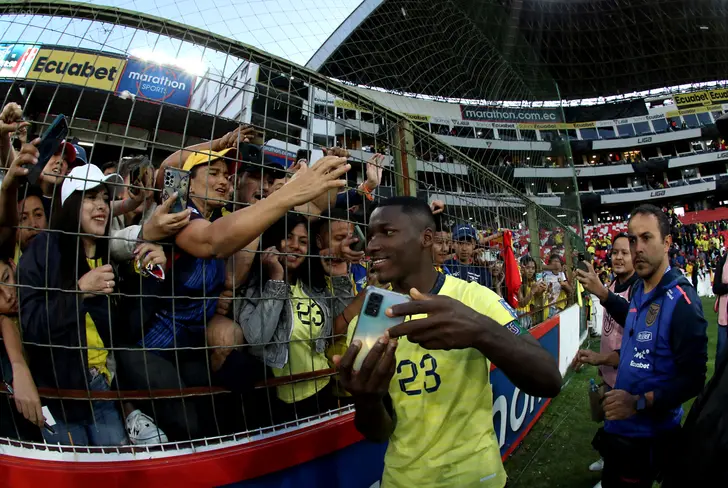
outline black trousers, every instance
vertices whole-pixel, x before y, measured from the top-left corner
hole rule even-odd
[[[602,427],[597,433],[592,444],[600,453],[604,460],[604,467],[602,473],[602,488],[652,488],[654,481],[661,481],[664,471],[669,468],[671,458],[675,450],[679,429],[665,433],[653,438],[634,438],[616,435],[605,432]]]
[[[205,351],[194,351],[195,355],[180,351],[177,357],[163,357],[151,351],[136,350],[119,350],[114,353],[117,364],[117,381],[120,389],[125,390],[177,390],[188,387],[209,385],[208,368]],[[171,441],[180,441],[201,437],[200,422],[200,399],[210,397],[182,397],[184,398],[158,399],[150,401],[134,401],[135,406],[154,419],[155,423],[162,429]]]

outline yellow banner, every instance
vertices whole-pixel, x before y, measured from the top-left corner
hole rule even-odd
[[[412,121],[423,122],[429,122],[431,117],[427,115],[414,114],[408,113],[402,113]]]
[[[673,98],[677,107],[681,109],[699,106],[709,106],[728,102],[728,89],[720,89],[716,90],[710,90],[695,92],[684,94],[676,94]]]
[[[667,112],[666,115],[668,118],[681,116],[686,115],[696,114],[722,110],[722,105],[718,104],[719,105],[714,105],[698,107]]]
[[[538,129],[543,130],[554,130],[562,128],[567,128],[566,126],[570,124],[556,123],[519,123],[518,126],[519,129],[532,130]]]
[[[335,99],[334,106],[337,107],[349,110],[356,110],[361,112],[365,112],[369,113],[370,111],[361,107],[354,103],[346,100],[340,99]]]
[[[31,68],[27,74],[27,78],[42,81],[48,81],[69,84],[110,91],[115,91],[118,82],[127,60],[100,55],[69,51],[46,49],[40,49]]]
[[[578,129],[585,128],[596,128],[596,123],[597,122],[594,121],[590,122],[586,122],[576,123],[572,124],[574,128]]]

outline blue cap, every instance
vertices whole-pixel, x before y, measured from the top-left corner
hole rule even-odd
[[[76,151],[76,155],[77,165],[82,164],[88,164],[88,160],[85,149],[81,146],[78,144],[72,144]]]
[[[466,224],[457,225],[453,228],[452,237],[453,241],[458,241],[467,239],[478,240],[477,232],[473,226]]]

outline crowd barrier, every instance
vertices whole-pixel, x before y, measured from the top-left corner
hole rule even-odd
[[[294,487],[299,486],[368,488],[378,486],[386,445],[371,443],[363,439],[354,426],[353,413],[347,410],[333,417],[327,416],[288,426],[283,430],[242,437],[231,436],[194,442],[187,446],[148,448],[65,448],[37,445],[31,451],[18,441],[0,445],[0,486],[52,486],[56,488],[101,485],[108,487],[134,486],[138,488],[165,486],[232,486],[250,488]],[[543,414],[550,400],[522,394],[494,364],[491,370],[491,379],[494,395],[494,425],[503,460],[510,456]],[[557,361],[563,376],[583,340],[580,334],[580,308],[573,304],[556,316],[533,328],[530,332]]]

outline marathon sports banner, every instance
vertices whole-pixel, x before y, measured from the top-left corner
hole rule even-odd
[[[25,44],[0,44],[0,78],[25,78],[39,51],[41,46]]]
[[[728,102],[728,88],[726,89],[722,89],[701,91],[683,94],[677,94],[673,96],[675,104],[680,110],[696,107],[718,105]]]
[[[561,110],[558,108],[511,108],[483,105],[460,105],[461,115],[463,120],[501,122],[510,122],[521,123],[525,122],[538,123],[554,123],[561,122]]]
[[[135,96],[150,101],[188,107],[195,82],[195,76],[180,69],[160,65],[130,58],[116,88],[117,93],[129,92]]]
[[[109,91],[115,90],[122,72],[126,64],[126,59],[104,55],[73,51],[69,50],[40,48],[32,65],[25,78],[41,81],[67,84]]]

